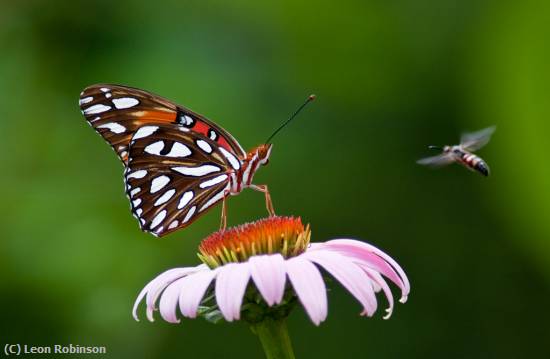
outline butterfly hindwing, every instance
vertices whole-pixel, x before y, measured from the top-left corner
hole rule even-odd
[[[140,127],[151,125],[176,124],[209,138],[230,152],[234,153],[240,158],[244,158],[245,152],[236,140],[225,130],[203,116],[152,93],[130,87],[108,84],[97,84],[86,88],[81,94],[79,102],[81,110],[89,124],[109,143],[125,164],[127,163],[129,143],[136,132]]]
[[[233,154],[222,147],[216,141],[176,124],[147,125],[138,129],[130,142],[128,166],[125,176],[125,180],[133,214],[138,218],[142,230],[161,236],[188,225],[228,194],[230,173],[239,168],[241,161]]]

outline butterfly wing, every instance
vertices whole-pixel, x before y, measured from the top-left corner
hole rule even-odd
[[[131,202],[131,208],[134,215],[139,221],[141,229],[157,236],[162,236],[190,224],[215,204],[223,199],[229,192],[229,180],[231,173],[240,168],[242,162],[235,155],[228,151],[216,141],[176,124],[148,125],[137,130],[130,143],[128,165],[125,175],[127,194]]]
[[[489,141],[497,126],[492,126],[487,128],[486,128],[476,132],[470,133],[464,133],[461,137],[461,146],[465,149],[469,151],[475,151],[481,148],[486,145]]]
[[[433,167],[439,167],[447,165],[453,162],[454,162],[454,157],[449,153],[444,153],[439,155],[425,158],[418,160],[417,163],[423,165],[427,165]]]
[[[154,94],[135,88],[109,84],[97,84],[86,88],[81,94],[79,103],[81,110],[89,124],[110,144],[123,162],[127,164],[129,143],[136,132],[139,128],[148,125],[161,125],[173,123],[189,129],[209,138],[232,153],[237,154],[239,158],[245,158],[246,154],[238,142],[225,130],[201,115]]]

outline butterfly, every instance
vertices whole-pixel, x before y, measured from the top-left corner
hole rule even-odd
[[[97,84],[86,88],[80,95],[80,108],[88,123],[109,143],[125,166],[124,177],[127,195],[130,200],[132,213],[138,220],[141,229],[156,236],[163,236],[189,225],[217,203],[222,202],[221,228],[225,229],[227,221],[225,200],[228,196],[239,194],[244,188],[250,188],[264,193],[267,211],[272,217],[275,213],[267,185],[257,185],[252,183],[254,175],[260,166],[268,164],[272,146],[269,141],[284,125],[279,128],[265,143],[246,152],[230,133],[203,116],[152,93],[131,87],[107,84]],[[314,97],[310,97],[294,115]]]
[[[430,149],[434,149],[443,151],[440,155],[424,158],[417,161],[418,164],[427,165],[434,167],[443,166],[451,163],[456,162],[473,171],[476,171],[485,176],[489,176],[490,172],[489,167],[485,161],[480,157],[472,153],[486,145],[497,127],[493,126],[471,133],[467,133],[463,134],[459,145],[449,146],[429,146]]]

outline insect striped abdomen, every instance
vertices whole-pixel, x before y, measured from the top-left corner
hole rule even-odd
[[[480,160],[475,167],[475,171],[476,170],[480,173],[485,176],[489,176],[489,168],[487,164],[482,160],[480,158]]]
[[[485,176],[489,176],[489,169],[486,163],[478,156],[471,153],[465,152],[461,155],[461,159],[464,165],[471,169],[480,173]]]

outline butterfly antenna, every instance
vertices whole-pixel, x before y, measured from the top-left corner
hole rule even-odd
[[[266,144],[270,143],[270,142],[277,133],[281,130],[297,116],[305,106],[316,98],[315,94],[311,94],[306,100],[290,117],[290,118],[275,130],[271,136],[267,139]]]
[[[428,146],[428,149],[435,150],[442,150],[444,149],[440,146],[437,146],[432,145]]]

